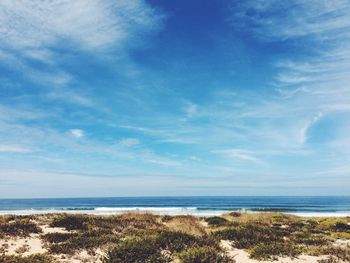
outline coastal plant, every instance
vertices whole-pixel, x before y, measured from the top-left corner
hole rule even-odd
[[[215,248],[207,247],[192,247],[182,252],[177,255],[178,259],[183,263],[233,263],[236,261],[235,260],[229,257]]]
[[[46,254],[34,254],[27,256],[7,255],[0,255],[0,262],[7,263],[52,263],[56,262],[55,259],[50,256]]]
[[[34,233],[40,233],[42,232],[41,228],[37,226],[34,222],[30,221],[30,219],[21,219],[12,221],[6,222],[4,222],[0,223],[0,236],[2,235],[17,236],[29,236],[29,234]]]
[[[293,258],[294,258],[301,254],[302,250],[301,247],[299,247],[291,243],[286,243],[288,242],[280,243],[274,242],[272,243],[264,243],[258,244],[251,248],[250,247],[249,253],[250,251],[250,257],[256,259],[260,260],[277,259],[277,257],[286,256]]]
[[[337,222],[332,226],[332,230],[334,231],[341,232],[345,232],[350,231],[350,225],[347,224],[343,222]]]
[[[284,235],[289,237],[290,233],[284,229],[277,228],[273,228],[267,225],[262,225],[247,223],[249,224],[241,224],[236,227],[231,227],[221,230],[217,231],[213,233],[214,237],[226,240],[230,240],[234,242],[235,247],[240,248],[249,248],[255,245],[262,243],[283,242]]]
[[[220,249],[219,243],[215,240],[207,236],[198,237],[196,236],[181,232],[165,231],[156,236],[156,241],[160,248],[169,251],[173,253],[180,252],[183,250],[193,246],[210,246],[217,249]]]
[[[338,247],[330,245],[326,246],[317,247],[313,252],[312,250],[312,255],[318,256],[321,255],[330,255],[344,262],[350,262],[350,248],[348,247]]]
[[[307,232],[297,232],[291,237],[291,241],[297,244],[304,244],[308,246],[318,246],[325,245],[330,242],[329,241],[329,240],[322,235],[317,235],[311,234]]]
[[[106,256],[102,260],[103,263],[145,263],[149,262],[160,263],[166,263],[171,261],[171,259],[166,253],[162,253],[161,249],[160,249],[155,237],[146,237],[144,238],[138,238],[128,239],[121,242],[107,252]]]
[[[215,216],[213,217],[208,217],[204,219],[208,224],[208,225],[213,226],[224,226],[228,224],[229,222],[228,220],[222,217]]]
[[[181,232],[177,232],[168,231],[164,232],[163,232],[156,236],[156,243],[158,244],[160,248],[171,251],[172,252],[179,252],[185,249],[198,243],[199,239],[192,235]]]
[[[54,220],[50,223],[50,227],[61,227],[66,229],[67,230],[86,230],[89,219],[87,216],[79,215],[70,215],[64,214],[52,219]]]
[[[324,259],[320,259],[316,262],[321,263],[338,263],[339,261],[338,259],[332,256],[327,257],[329,258]]]
[[[74,233],[63,235],[52,235],[44,237],[45,240],[49,242],[52,241],[53,244],[49,244],[48,248],[51,253],[60,254],[73,254],[77,250],[84,249],[89,250],[108,244],[114,244],[119,242],[120,238],[112,233],[108,233],[97,231],[86,231],[79,233]]]
[[[52,243],[60,243],[65,241],[73,237],[79,235],[76,233],[63,233],[56,232],[52,233],[48,233],[42,236],[42,239],[47,242]]]
[[[288,225],[290,230],[293,231],[300,231],[305,227],[305,223],[302,221],[295,221],[297,222],[292,222]]]

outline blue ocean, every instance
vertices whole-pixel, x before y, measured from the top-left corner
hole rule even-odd
[[[228,196],[222,197],[203,196],[199,197],[122,197],[100,198],[58,198],[36,199],[0,199],[0,214],[22,214],[61,213],[111,214],[118,214],[131,212],[176,215],[184,215],[188,214],[198,216],[206,216],[219,215],[233,211],[252,212],[268,212],[273,211],[304,216],[332,216],[341,217],[350,216],[350,197],[331,196],[323,197],[274,197]]]

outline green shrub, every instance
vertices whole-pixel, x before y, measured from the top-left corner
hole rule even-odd
[[[0,262],[7,263],[52,263],[56,261],[50,256],[46,254],[32,254],[34,255],[26,256],[27,257],[20,256],[16,256],[12,255],[10,256],[0,255]]]
[[[31,219],[19,219],[21,220],[17,220],[4,223],[0,223],[0,234],[6,235],[17,236],[27,236],[32,233],[38,233],[42,232],[41,228],[39,227],[34,223],[29,220]]]
[[[291,234],[286,230],[278,228],[272,228],[268,225],[246,224],[240,224],[239,226],[227,228],[216,232],[213,235],[217,238],[227,240],[235,241],[234,245],[238,248],[249,248],[258,244],[262,243],[283,242],[284,236],[288,236]]]
[[[87,216],[79,215],[69,215],[63,214],[65,215],[61,215],[53,220],[50,225],[52,227],[62,227],[66,229],[67,230],[86,230],[87,228],[87,224],[89,219]]]
[[[318,247],[314,253],[314,255],[330,255],[334,257],[345,262],[350,262],[350,248],[346,247],[347,248],[337,247],[333,246],[329,245],[330,246]]]
[[[58,240],[56,237],[52,238],[56,241],[62,240],[61,242],[57,242],[49,245],[49,251],[56,254],[73,254],[76,250],[85,249],[90,249],[99,247],[106,244],[114,244],[119,242],[120,238],[114,234],[110,233],[107,234],[103,232],[97,231],[86,231],[86,232],[70,234],[66,236],[61,236]],[[63,239],[69,237],[65,240]]]
[[[345,224],[347,223],[340,222],[336,222],[332,227],[333,230],[336,231],[343,232],[350,231],[350,225]]]
[[[289,224],[289,228],[293,231],[300,231],[305,225],[305,223],[300,221],[296,221],[298,222],[293,222]]]
[[[224,218],[216,216],[212,217],[205,218],[205,221],[209,224],[207,225],[216,226],[223,226],[228,224],[230,222]]]
[[[234,260],[225,255],[221,253],[217,250],[213,248],[209,247],[192,247],[178,254],[178,258],[180,259],[182,263],[231,263],[235,262]]]
[[[250,249],[250,257],[253,258],[260,260],[265,259],[263,260],[270,259],[276,259],[277,256],[290,256],[288,257],[294,258],[297,256],[301,254],[301,252],[302,252],[300,248],[292,244],[282,243],[268,243],[266,244],[258,244]]]
[[[77,233],[50,233],[43,235],[41,238],[47,242],[52,243],[60,243],[65,241],[75,236],[77,236]]]
[[[182,232],[174,232],[166,231],[168,232],[163,232],[159,234],[156,238],[156,243],[163,249],[168,250],[172,252],[179,252],[199,242],[199,239],[192,235],[187,234]]]
[[[290,239],[295,243],[300,244],[304,244],[310,246],[310,245],[317,246],[324,245],[328,243],[330,241],[323,236],[317,235],[313,235],[307,232],[302,232],[300,233],[294,234],[294,236]]]
[[[162,254],[160,249],[155,238],[153,237],[148,237],[144,238],[137,238],[126,240],[118,244],[113,248],[108,251],[107,254],[103,260],[103,263],[147,263],[145,262],[159,263],[170,262],[170,258]]]
[[[193,246],[210,246],[215,248],[220,249],[219,243],[215,240],[207,236],[197,237],[186,233],[180,232],[165,231],[156,236],[155,238],[158,245],[161,249],[167,250],[173,253],[181,252],[183,250]]]

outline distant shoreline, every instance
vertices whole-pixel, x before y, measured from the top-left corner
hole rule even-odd
[[[108,215],[113,215],[127,213],[151,213],[159,215],[190,215],[202,217],[217,216],[228,213],[233,211],[245,213],[273,212],[277,212],[307,217],[350,217],[350,197],[329,196],[327,197],[314,197],[259,196],[196,196],[184,197],[122,197],[100,198],[76,198],[22,199],[0,199],[0,215],[13,214],[21,215],[44,214],[58,213],[81,214]]]
[[[306,217],[311,218],[315,217],[322,218],[343,218],[350,217],[350,211],[328,212],[294,212],[272,211],[261,211],[239,210],[199,210],[196,208],[183,208],[175,207],[171,208],[167,207],[163,207],[152,208],[148,207],[128,208],[118,208],[114,207],[112,208],[102,207],[100,208],[70,209],[39,209],[17,210],[0,210],[0,216],[9,215],[31,215],[54,214],[75,214],[98,215],[121,215],[130,213],[141,214],[146,214],[148,213],[156,215],[166,215],[173,216],[188,215],[198,217],[202,217],[221,216],[233,212],[252,214],[265,213],[279,213],[288,215],[292,215],[300,217]]]

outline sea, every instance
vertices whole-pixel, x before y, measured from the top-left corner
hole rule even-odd
[[[261,212],[279,212],[296,215],[310,217],[350,217],[350,196],[325,196],[321,197],[311,196],[275,196],[271,197],[263,196],[202,196],[198,197],[192,196],[190,197],[125,197],[91,198],[45,198],[39,199],[0,199],[0,215],[12,214],[23,215],[53,213],[74,213],[103,215],[129,213],[149,213],[167,215],[179,215],[210,216],[219,215],[235,211],[240,212],[254,213]]]

